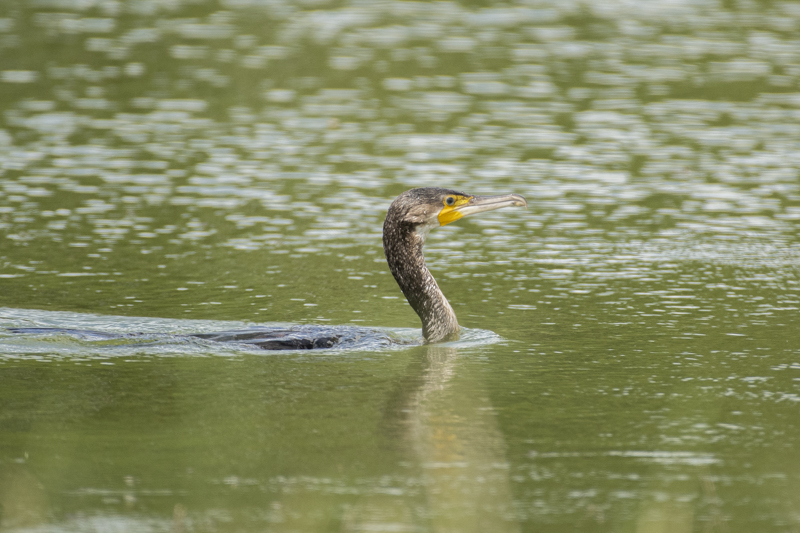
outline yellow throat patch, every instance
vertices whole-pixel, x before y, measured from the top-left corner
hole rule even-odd
[[[448,195],[443,201],[444,208],[439,212],[438,219],[441,226],[457,221],[464,216],[458,209],[461,206],[469,202],[473,198],[472,196]]]

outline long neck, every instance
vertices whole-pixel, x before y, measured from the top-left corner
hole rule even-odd
[[[413,226],[396,222],[387,216],[384,226],[384,249],[391,272],[409,303],[421,319],[424,339],[429,343],[457,339],[459,328],[455,313],[425,264],[422,248],[424,243],[424,236],[417,232]]]

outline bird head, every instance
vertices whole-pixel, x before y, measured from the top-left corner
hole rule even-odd
[[[462,192],[440,188],[419,188],[409,190],[397,197],[390,207],[388,216],[394,216],[404,223],[413,225],[418,233],[424,237],[432,228],[449,224],[466,216],[510,206],[522,206],[527,207],[527,202],[522,196],[515,194],[484,196],[469,195]]]

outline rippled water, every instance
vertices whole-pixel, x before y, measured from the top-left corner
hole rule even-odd
[[[0,530],[25,531],[796,531],[800,526],[798,443],[800,258],[800,6],[792,2],[701,1],[685,2],[374,2],[311,0],[34,0],[0,4],[0,396]],[[513,192],[527,196],[529,209],[494,212],[432,232],[426,250],[428,262],[467,331],[462,343],[274,355],[205,343],[162,342],[115,347],[113,355],[87,338],[12,335],[7,327],[58,327],[168,336],[279,323],[377,328],[413,342],[420,326],[388,271],[381,247],[381,223],[391,199],[410,187],[434,185],[481,194]]]

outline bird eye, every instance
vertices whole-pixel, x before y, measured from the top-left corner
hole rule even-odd
[[[446,198],[445,203],[447,206],[451,206],[454,205],[455,201],[455,198],[451,196],[450,196]]]

